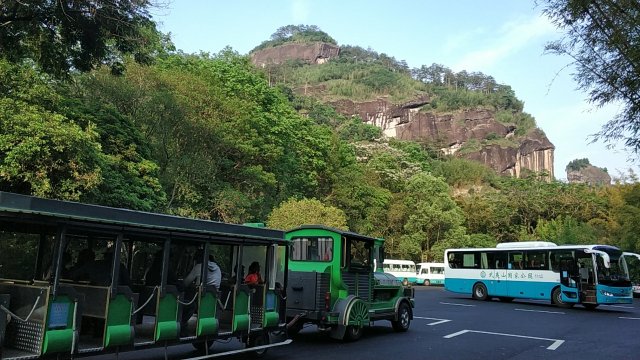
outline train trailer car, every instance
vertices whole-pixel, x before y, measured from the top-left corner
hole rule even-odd
[[[283,289],[286,285],[286,277],[277,271],[277,259],[288,250],[283,231],[46,199],[0,192],[0,360],[33,359],[43,357],[81,357],[107,352],[135,351],[146,348],[188,343],[207,354],[214,341],[237,339],[247,347],[231,351],[235,353],[246,351],[262,356],[269,347],[289,344],[292,340],[271,341],[275,334],[286,334]],[[263,264],[262,281],[252,284],[245,283],[245,269],[255,263]]]

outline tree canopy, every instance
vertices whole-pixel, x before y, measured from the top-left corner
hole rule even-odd
[[[138,60],[150,60],[148,50],[149,43],[158,35],[148,12],[151,5],[151,0],[100,1],[38,0],[23,1],[17,0],[0,1],[0,55],[12,61],[32,60],[41,66],[46,72],[57,75],[64,75],[71,69],[88,71],[103,61],[114,65],[120,61],[119,54],[135,54]]]
[[[546,48],[550,53],[570,56],[576,69],[574,77],[581,89],[588,92],[591,102],[599,106],[611,103],[622,103],[621,112],[605,124],[595,138],[609,141],[623,139],[626,145],[636,152],[640,151],[640,35],[638,28],[640,22],[640,3],[635,0],[603,0],[595,1],[573,0],[540,0],[544,5],[543,11],[558,27],[566,32],[563,39],[549,43]]]

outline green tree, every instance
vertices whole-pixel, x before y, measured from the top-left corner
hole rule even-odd
[[[215,55],[202,54],[198,55],[176,54],[161,58],[152,66],[141,66],[129,60],[124,76],[117,77],[102,69],[82,78],[84,91],[87,97],[97,97],[131,119],[151,148],[152,158],[160,167],[159,177],[168,197],[168,211],[178,214],[237,223],[263,220],[274,206],[289,198],[315,197],[319,190],[331,187],[330,164],[333,150],[340,152],[341,146],[334,146],[332,130],[297,114],[285,96],[276,88],[270,87],[262,74],[253,67],[247,57],[240,56],[228,48]]]
[[[51,85],[50,79],[28,66],[13,65],[4,60],[0,60],[0,186],[3,190],[49,198],[55,198],[78,201],[83,194],[96,188],[102,182],[101,159],[101,145],[94,125],[90,124],[84,129],[57,111],[61,98]]]
[[[266,224],[271,228],[287,230],[306,224],[318,224],[344,230],[348,230],[345,212],[333,206],[327,205],[316,199],[304,199],[300,200],[294,199],[289,199],[281,204],[270,213]]]
[[[34,0],[28,1],[8,0],[0,2],[0,54],[12,61],[31,59],[42,67],[46,72],[57,75],[64,75],[71,69],[86,71],[104,61],[117,63],[119,54],[135,54],[137,60],[148,60],[149,41],[157,40],[158,35],[148,12],[151,5],[151,0],[104,1]]]
[[[581,89],[589,93],[590,101],[599,106],[611,103],[622,103],[622,111],[604,125],[596,137],[611,141],[621,139],[636,152],[640,150],[640,139],[638,135],[640,128],[640,84],[637,80],[640,76],[640,34],[637,30],[640,19],[640,2],[633,0],[603,0],[595,1],[573,0],[543,0],[543,12],[561,29],[566,33],[564,39],[549,43],[545,48],[550,53],[569,56],[576,69],[574,77]]]
[[[433,255],[430,251],[433,245],[446,239],[465,236],[465,230],[462,225],[464,221],[464,215],[450,195],[450,189],[443,179],[435,177],[426,173],[420,173],[411,178],[407,186],[405,200],[409,214],[405,225],[400,247],[411,251],[404,254],[414,259],[424,257],[428,260],[432,259]]]
[[[158,178],[159,168],[157,164],[151,160],[151,152],[148,144],[143,139],[139,129],[134,126],[130,119],[122,115],[112,107],[107,107],[95,102],[86,103],[69,97],[62,103],[61,110],[70,120],[84,128],[94,126],[101,145],[100,167],[104,181],[81,197],[81,201],[86,202],[138,210],[159,212],[165,209],[166,196]]]

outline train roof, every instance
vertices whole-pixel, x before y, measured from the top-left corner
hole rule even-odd
[[[85,222],[95,224],[122,226],[127,228],[150,229],[179,234],[189,234],[227,239],[239,239],[285,243],[284,231],[257,227],[247,226],[161,214],[66,201],[48,199],[0,191],[0,218],[26,216],[58,222]]]
[[[382,240],[382,239],[371,237],[353,232],[348,231],[335,228],[323,225],[316,224],[314,225],[303,225],[299,227],[286,231],[287,234],[301,230],[313,230],[315,229],[324,230],[336,233],[349,238],[355,238],[366,241],[371,241]]]

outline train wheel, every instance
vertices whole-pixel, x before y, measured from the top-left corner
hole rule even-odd
[[[400,332],[405,332],[409,329],[410,323],[410,310],[407,304],[403,302],[399,307],[397,316],[398,320],[392,321],[392,326],[395,331]]]
[[[267,332],[261,332],[254,334],[250,335],[247,344],[248,348],[266,345],[270,344],[269,343],[269,336]],[[253,354],[256,358],[261,358],[265,356],[269,348],[265,348],[254,351]]]
[[[355,341],[361,338],[361,337],[363,333],[363,327],[358,325],[350,325],[349,327],[348,325],[345,334],[345,340],[350,341]]]
[[[197,350],[202,353],[206,353],[210,350],[213,345],[215,341],[213,340],[204,340],[206,341],[192,343],[192,346]]]

